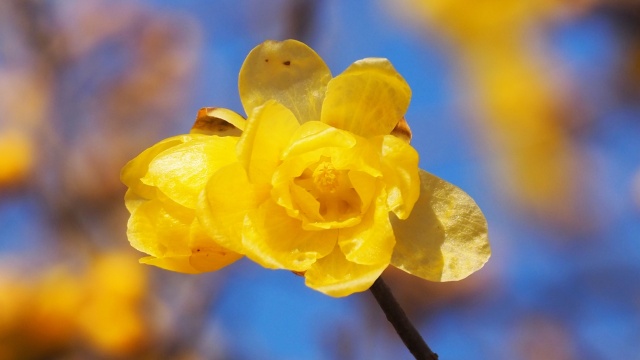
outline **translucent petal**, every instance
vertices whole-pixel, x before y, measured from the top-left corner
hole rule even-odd
[[[372,146],[368,140],[345,131],[320,122],[313,121],[303,124],[292,136],[291,144],[287,148],[283,154],[283,159],[286,160],[293,157],[304,156],[305,159],[312,157],[318,159],[322,156],[332,158],[332,162],[337,169],[344,169],[365,171],[374,176],[380,176],[379,166],[379,145]]]
[[[247,215],[243,230],[243,243],[246,255],[253,260],[265,267],[270,268],[288,269],[294,271],[305,271],[319,258],[328,254],[333,248],[337,240],[338,233],[336,230],[308,231],[302,230],[302,221],[290,217],[284,209],[271,200],[267,200],[257,211],[251,212]]]
[[[365,265],[371,265],[384,263],[389,264],[395,243],[394,234],[389,218],[389,212],[386,205],[385,196],[378,196],[373,207],[362,217],[362,221],[358,225],[348,228],[340,229],[338,242],[342,251],[345,255],[346,259],[352,262]]]
[[[331,78],[331,74],[329,69],[321,58],[308,46],[296,40],[286,40],[281,42],[267,41],[259,45],[249,53],[241,68],[239,76],[239,91],[241,100],[246,113],[250,117],[254,109],[273,99],[290,109],[298,120],[302,123],[307,121],[320,119],[320,112],[326,89],[326,85]]]
[[[194,210],[198,202],[199,195],[213,172],[226,165],[237,160],[235,148],[238,139],[234,137],[224,137],[200,135],[193,134],[191,141],[171,147],[158,154],[149,164],[147,173],[141,180],[144,184],[155,186],[173,201]]]
[[[294,180],[302,174],[307,167],[316,162],[320,157],[320,153],[306,153],[306,154],[287,159],[277,168],[272,178],[272,185],[271,196],[279,205],[284,207],[289,210],[291,216],[299,216],[299,208],[293,199],[294,196],[299,195],[297,191],[306,191],[301,189],[294,189],[296,186]]]
[[[300,126],[292,136],[291,143],[284,153],[282,157],[291,157],[317,150],[321,148],[331,147],[350,148],[356,145],[357,141],[356,137],[349,133],[330,126],[318,121],[311,121]]]
[[[190,239],[189,246],[192,253],[189,259],[190,265],[199,272],[214,271],[226,266],[240,259],[242,255],[227,249],[216,243],[206,232],[197,219],[192,222],[190,230]]]
[[[369,289],[374,282],[380,275],[388,265],[388,263],[384,263],[372,265],[362,265],[351,262],[346,259],[339,246],[335,246],[333,250],[329,255],[318,260],[305,273],[305,281],[306,285],[318,291],[334,297],[344,297],[356,292],[360,292]]]
[[[370,137],[378,135],[389,135],[403,117],[408,107],[411,96],[411,89],[401,75],[396,71],[388,60],[377,58],[367,58],[356,62],[339,75],[329,82],[325,99],[322,108],[321,121],[328,124],[364,137]]]
[[[198,219],[209,235],[221,246],[239,253],[243,253],[242,238],[242,231],[245,215],[269,197],[269,187],[253,185],[248,180],[246,172],[240,163],[234,163],[221,169],[212,175],[202,194],[197,211]]]
[[[268,101],[264,106],[258,107],[249,119],[245,130],[238,144],[238,156],[247,171],[250,181],[257,184],[269,183],[274,172],[281,160],[281,155],[289,143],[291,136],[299,126],[293,114],[285,106],[273,101]]]
[[[140,263],[150,265],[156,266],[163,269],[183,273],[192,274],[196,274],[202,272],[194,268],[190,263],[190,255],[181,255],[179,256],[175,256],[158,258],[151,256],[144,257],[139,260]]]
[[[245,129],[246,121],[241,115],[231,110],[223,108],[206,107],[199,110],[197,114],[196,119],[190,131],[191,134],[199,134],[225,136],[240,136],[243,130]]]
[[[398,220],[392,216],[392,222],[396,238],[396,244],[391,264],[409,273],[431,281],[453,281],[462,279],[481,268],[490,256],[491,252],[488,240],[487,225],[484,215],[471,197],[455,186],[420,169],[421,187],[421,194],[408,220]]]
[[[155,199],[149,200],[139,205],[132,213],[129,219],[127,229],[127,235],[130,242],[133,247],[154,257],[189,255],[191,252],[188,245],[191,222],[194,220],[194,211],[175,204],[173,205]]]
[[[140,196],[132,190],[131,189],[127,189],[124,199],[125,199],[125,206],[129,212],[129,213],[133,213],[137,207],[148,200]]]
[[[375,203],[372,204],[377,191],[379,191],[379,187],[377,184],[377,179],[369,174],[361,171],[349,171],[349,178],[352,185],[360,198],[362,204],[361,207],[361,212],[366,213],[371,205],[375,205]]]
[[[140,260],[141,263],[153,265],[169,270],[186,273],[197,273],[217,270],[239,259],[241,255],[226,249],[214,242],[203,230],[195,217],[194,211],[178,205],[154,199],[146,201],[135,208],[128,223],[127,235],[132,246],[138,250],[151,255]]]
[[[379,146],[379,150],[382,161],[381,167],[388,197],[387,201],[389,209],[395,213],[398,218],[405,219],[409,216],[420,194],[420,181],[418,164],[419,162],[419,156],[416,150],[401,139],[391,135],[385,135],[372,140]]]
[[[191,140],[191,135],[179,135],[162,140],[144,151],[125,165],[121,171],[120,180],[135,193],[139,196],[148,199],[156,198],[156,189],[152,186],[141,183],[140,179],[144,177],[148,170],[149,164],[157,155],[167,149]]]
[[[305,189],[295,184],[290,184],[289,191],[291,198],[291,202],[284,205],[285,209],[290,210],[297,210],[294,212],[300,212],[305,221],[322,221],[322,217],[320,213],[320,204],[315,197]],[[278,202],[279,206],[280,202]]]

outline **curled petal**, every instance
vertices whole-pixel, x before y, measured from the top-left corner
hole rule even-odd
[[[290,109],[301,124],[307,121],[320,119],[320,112],[326,89],[326,85],[331,78],[331,74],[329,69],[321,58],[308,46],[296,40],[286,40],[281,42],[267,41],[254,48],[249,54],[243,64],[239,76],[239,90],[242,103],[246,113],[251,117],[252,111],[272,98]]]
[[[173,256],[158,258],[150,256],[145,257],[140,259],[139,262],[143,264],[156,266],[163,269],[177,272],[191,274],[195,274],[203,272],[196,269],[190,264],[191,255],[177,255]]]
[[[274,101],[269,101],[256,109],[248,120],[246,128],[238,143],[238,158],[247,170],[250,182],[262,184],[269,183],[272,175],[281,160],[281,156],[285,148],[289,144],[291,136],[299,126],[295,116],[284,106]]]
[[[191,255],[179,255],[167,256],[160,258],[156,258],[151,256],[145,257],[140,259],[140,263],[156,266],[167,270],[192,274],[215,271],[227,266],[241,258],[242,256],[234,252],[218,247],[202,248],[193,249]]]
[[[367,265],[372,265],[386,263],[390,262],[395,243],[394,234],[389,218],[389,213],[386,203],[385,196],[378,196],[372,207],[362,218],[361,222],[357,225],[348,228],[340,229],[339,238],[338,243],[347,260],[358,264]]]
[[[356,139],[352,134],[340,130],[318,121],[311,121],[300,126],[292,136],[291,143],[284,153],[282,157],[291,157],[329,147],[350,148],[356,144]]]
[[[129,212],[129,213],[133,213],[139,206],[149,200],[142,197],[136,193],[131,189],[127,189],[126,193],[125,194],[125,206]]]
[[[318,291],[334,297],[342,297],[350,295],[353,293],[368,290],[388,265],[388,263],[369,265],[362,265],[351,262],[346,259],[339,246],[335,246],[332,252],[328,255],[316,261],[305,273],[305,281],[306,285]]]
[[[236,160],[235,147],[238,139],[234,137],[226,137],[210,136],[193,134],[191,141],[176,145],[165,150],[158,154],[149,164],[147,173],[141,180],[144,184],[156,187],[172,200],[188,208],[195,209],[200,193],[214,171]]]
[[[322,110],[321,121],[341,129],[349,131],[364,137],[390,134],[406,112],[411,98],[411,89],[402,77],[393,67],[387,59],[373,58],[367,58],[356,62],[339,75],[329,82]]]
[[[409,273],[431,281],[453,281],[462,279],[481,268],[490,256],[491,252],[488,240],[487,225],[484,215],[471,197],[455,186],[420,169],[421,187],[421,194],[408,219],[402,220],[392,217],[393,228],[396,236],[396,243],[391,264]]]
[[[224,248],[217,243],[210,237],[197,219],[194,219],[190,228],[190,243],[191,255],[189,258],[190,265],[199,272],[215,271],[236,261],[242,257],[242,255]]]
[[[387,202],[389,209],[394,212],[399,219],[406,219],[412,211],[414,205],[420,194],[420,181],[418,164],[419,160],[418,154],[414,148],[409,145],[403,140],[391,135],[386,135],[374,139],[379,148],[380,156],[382,160],[382,169],[383,177],[388,195]]]
[[[151,199],[156,197],[156,189],[152,186],[147,185],[141,182],[141,178],[145,176],[148,170],[149,164],[158,154],[176,145],[190,141],[191,135],[179,135],[162,140],[144,151],[125,165],[122,170],[120,176],[121,180],[132,192],[145,199]]]
[[[213,174],[202,193],[197,211],[197,217],[209,236],[222,246],[239,253],[244,253],[242,242],[242,230],[246,214],[251,210],[255,209],[269,197],[269,187],[260,186],[250,183],[245,170],[240,163],[236,162],[225,167]]]
[[[141,263],[153,265],[169,270],[186,273],[197,273],[217,270],[237,260],[240,255],[223,248],[205,235],[201,230],[197,230],[198,225],[193,211],[176,204],[154,200],[150,200],[141,204],[134,209],[128,223],[127,235],[132,246],[138,250],[151,255],[140,260]]]
[[[196,119],[191,129],[190,133],[193,134],[216,135],[221,136],[240,136],[246,125],[246,121],[242,116],[231,110],[223,108],[206,107],[199,110],[197,114]]]
[[[301,221],[290,217],[284,209],[271,200],[267,200],[255,211],[251,212],[247,215],[243,230],[243,242],[245,253],[248,257],[267,268],[282,268],[294,271],[305,271],[319,258],[327,255],[333,248],[337,240],[338,234],[337,230],[313,231],[303,231]]]
[[[165,257],[167,254],[172,255],[189,255],[190,251],[188,248],[189,234],[191,223],[193,219],[193,211],[178,205],[154,199],[146,201],[135,208],[130,217],[128,222],[127,231],[128,239],[133,247],[154,257]]]

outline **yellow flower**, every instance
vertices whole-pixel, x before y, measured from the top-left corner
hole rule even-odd
[[[169,270],[187,273],[196,273],[216,270],[237,260],[242,256],[222,247],[205,233],[195,215],[195,211],[199,195],[209,178],[215,171],[228,164],[236,161],[235,148],[239,137],[213,135],[221,132],[206,123],[206,110],[204,115],[199,117],[191,134],[175,136],[161,141],[143,152],[127,164],[122,170],[121,179],[129,188],[125,196],[125,203],[131,214],[128,224],[127,235],[132,246],[138,250],[151,255],[139,261]],[[244,120],[241,116],[224,109],[212,110],[217,118],[242,128]]]
[[[434,281],[459,280],[481,268],[490,256],[486,222],[475,202],[460,189],[418,168],[418,154],[408,143],[410,132],[403,117],[412,96],[409,86],[387,59],[369,58],[357,61],[335,79],[321,58],[311,49],[299,41],[289,40],[282,42],[267,41],[250,52],[240,72],[239,91],[248,121],[227,109],[202,109],[190,134],[166,139],[143,152],[123,169],[122,180],[129,188],[125,201],[131,213],[127,236],[134,247],[151,255],[140,261],[176,271],[195,272],[215,270],[234,261],[243,254],[266,268],[287,269],[303,275],[308,286],[331,296],[343,296],[368,289],[390,264],[417,276]],[[217,136],[221,132],[232,136]]]
[[[297,41],[288,40],[283,42],[268,41],[255,48],[248,56],[240,72],[239,85],[242,103],[249,117],[237,145],[237,160],[213,172],[197,208],[197,217],[211,237],[224,247],[245,255],[265,267],[291,270],[304,275],[308,286],[332,296],[344,296],[367,289],[389,264],[432,281],[458,280],[481,268],[490,255],[485,219],[474,201],[460,189],[419,169],[417,152],[406,142],[390,134],[402,118],[409,104],[411,93],[409,86],[386,59],[370,58],[358,61],[334,79],[324,62],[312,49]]]

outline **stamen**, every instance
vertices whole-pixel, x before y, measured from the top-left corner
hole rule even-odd
[[[333,193],[339,188],[338,172],[330,161],[323,161],[317,166],[312,175],[313,181],[317,189],[325,193]]]

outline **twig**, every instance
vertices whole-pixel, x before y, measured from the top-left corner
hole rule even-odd
[[[388,321],[391,323],[405,345],[417,360],[438,360],[438,355],[431,350],[419,333],[407,317],[403,310],[393,296],[385,282],[379,277],[373,284],[370,289],[386,316]]]

